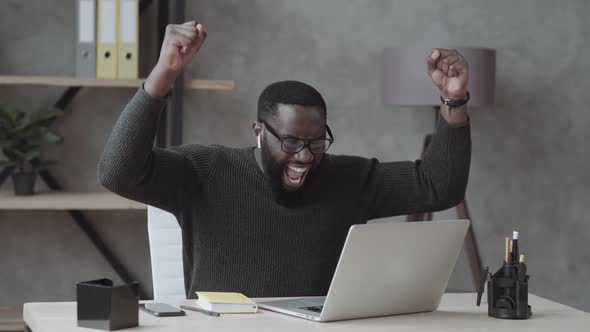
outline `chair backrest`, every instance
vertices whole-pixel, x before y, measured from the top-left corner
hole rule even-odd
[[[152,274],[154,300],[177,299],[182,299],[186,298],[184,286],[183,264],[182,257],[182,240],[180,227],[174,215],[165,211],[148,205],[147,212],[147,218]]]

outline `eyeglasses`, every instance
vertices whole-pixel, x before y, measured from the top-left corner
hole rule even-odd
[[[276,132],[266,121],[262,120],[261,121],[272,135],[276,137],[281,143],[281,150],[287,153],[294,154],[299,152],[305,148],[308,147],[312,154],[322,154],[326,152],[334,141],[332,133],[328,125],[326,125],[326,130],[329,136],[329,138],[310,140],[308,141],[297,138],[289,137],[281,138]]]

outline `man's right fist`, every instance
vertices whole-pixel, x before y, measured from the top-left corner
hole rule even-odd
[[[158,65],[167,70],[174,72],[180,72],[186,65],[190,63],[205,41],[207,34],[202,24],[192,21],[177,25],[171,24],[166,27],[165,35],[160,54]]]

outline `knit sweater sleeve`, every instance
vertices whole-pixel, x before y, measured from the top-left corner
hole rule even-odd
[[[464,199],[469,173],[471,151],[470,124],[459,127],[452,127],[442,118],[423,160],[399,162],[385,162],[381,163],[375,160],[370,165],[368,189],[369,189],[368,215],[369,219],[422,212],[444,210],[456,205]]]
[[[98,163],[97,175],[99,183],[107,189],[121,196],[163,209],[173,213],[177,212],[182,205],[182,198],[188,196],[187,192],[195,189],[202,180],[198,174],[205,174],[210,162],[211,150],[206,148],[189,150],[192,155],[187,155],[187,149],[183,147],[159,148],[153,145],[157,131],[160,114],[165,104],[165,99],[152,97],[141,87],[124,109],[116,123]]]

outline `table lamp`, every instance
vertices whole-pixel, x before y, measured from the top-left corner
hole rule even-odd
[[[382,63],[383,69],[382,96],[384,104],[390,106],[400,106],[421,109],[425,107],[430,107],[434,109],[435,118],[434,130],[439,120],[441,103],[439,90],[432,81],[427,72],[427,58],[431,53],[433,49],[424,47],[397,47],[383,49]],[[495,50],[483,48],[454,48],[465,58],[469,66],[469,75],[468,88],[471,98],[467,105],[469,110],[494,106],[495,88]],[[474,288],[478,287],[482,273],[482,264],[473,230],[473,222],[471,222],[465,240],[466,253],[468,257]],[[465,200],[456,206],[458,218],[471,220]],[[407,216],[407,221],[426,221],[432,220],[432,212]],[[432,135],[427,135],[424,140],[421,156],[423,159]]]

